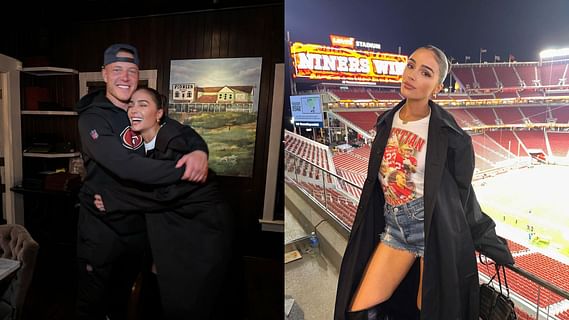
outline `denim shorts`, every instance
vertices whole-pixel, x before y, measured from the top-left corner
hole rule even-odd
[[[422,197],[401,205],[397,206],[392,206],[386,203],[384,207],[384,213],[386,225],[385,230],[381,235],[381,241],[392,248],[408,251],[421,258],[424,254],[424,202]]]

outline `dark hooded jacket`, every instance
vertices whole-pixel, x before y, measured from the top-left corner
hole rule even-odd
[[[395,314],[397,319],[478,320],[479,286],[475,249],[501,264],[513,264],[513,259],[506,245],[496,234],[494,221],[481,211],[471,184],[474,167],[474,153],[470,136],[462,130],[448,112],[433,102],[429,101],[431,112],[428,135],[424,182],[424,198],[425,218],[424,222],[425,242],[421,316],[415,305],[419,279],[418,259],[390,299],[385,304],[386,309]],[[404,100],[396,106],[379,117],[376,126],[376,136],[371,149],[368,171],[349,240],[343,259],[339,277],[334,320],[344,320],[369,259],[380,240],[379,235],[384,231],[385,223],[383,208],[385,201],[378,176],[380,164],[391,128],[394,115],[404,104]]]
[[[214,172],[210,170],[206,183],[196,183],[184,181],[156,188],[144,189],[123,188],[110,190],[106,189],[101,193],[108,216],[117,212],[139,212],[141,208],[145,208],[148,234],[153,260],[158,271],[158,281],[162,305],[165,312],[164,319],[210,319],[220,290],[226,290],[226,277],[233,252],[234,232],[234,217],[218,188]],[[191,128],[166,117],[164,122],[157,134],[154,149],[146,155],[155,159],[170,160],[177,160],[185,154],[202,149],[203,139]]]
[[[217,178],[213,171],[209,169],[207,181],[203,183],[198,183],[183,181],[159,187],[151,186],[135,188],[125,187],[112,190],[106,188],[101,193],[107,214],[112,214],[116,212],[140,211],[143,207],[147,213],[172,211],[185,217],[190,218],[203,211],[204,205],[216,203],[222,198],[218,188]],[[165,160],[178,160],[185,154],[198,150],[207,151],[207,145],[200,135],[189,126],[183,125],[172,119],[164,117],[162,125],[156,136],[155,147],[147,156],[154,159]]]

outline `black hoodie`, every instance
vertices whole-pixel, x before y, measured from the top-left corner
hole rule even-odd
[[[78,125],[82,146],[82,150],[86,173],[85,179],[79,195],[82,208],[101,219],[108,226],[119,234],[131,234],[146,230],[143,215],[114,213],[109,215],[101,214],[94,204],[94,194],[99,193],[103,186],[110,192],[115,188],[120,189],[122,185],[138,186],[143,185],[161,186],[175,183],[180,181],[184,168],[175,169],[175,161],[162,161],[144,157],[144,146],[141,137],[132,136],[129,128],[130,124],[126,111],[112,104],[105,96],[105,90],[91,93],[82,98],[75,107],[79,114]]]
[[[139,212],[141,207],[145,208],[146,212],[151,213],[175,212],[186,218],[191,218],[200,213],[214,207],[216,203],[223,201],[223,196],[219,193],[215,171],[209,170],[206,183],[196,183],[184,181],[158,188],[127,188],[110,190],[106,189],[101,193],[107,214],[111,214],[116,211],[127,212]],[[189,126],[183,125],[172,119],[165,117],[155,139],[155,147],[148,156],[154,159],[167,160],[177,160],[185,154],[198,150],[207,152],[207,146],[199,134]]]

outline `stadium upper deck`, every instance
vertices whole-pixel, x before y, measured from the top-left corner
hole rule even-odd
[[[438,95],[436,100],[443,105],[501,104],[524,103],[547,100],[558,101],[569,101],[569,59],[556,61],[467,64],[452,64],[449,83],[450,89]],[[329,108],[344,107],[383,107],[401,99],[397,85],[375,86],[352,86],[336,83],[321,83],[316,86],[316,90],[329,96]]]

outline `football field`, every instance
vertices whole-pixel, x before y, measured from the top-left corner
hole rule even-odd
[[[569,256],[569,167],[565,166],[543,165],[539,165],[529,168],[515,169],[499,175],[474,182],[474,187],[479,201],[484,212],[491,216],[497,223],[505,223],[527,233],[529,238],[534,245],[547,248]]]

